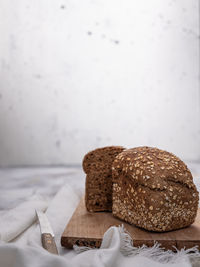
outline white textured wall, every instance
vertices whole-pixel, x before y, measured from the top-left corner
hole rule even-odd
[[[58,0],[1,0],[0,6],[0,165],[63,164],[80,163],[84,153],[96,147],[115,144],[130,147],[142,145],[158,146],[173,152],[186,160],[200,160],[199,66],[199,27],[198,0],[124,0]]]

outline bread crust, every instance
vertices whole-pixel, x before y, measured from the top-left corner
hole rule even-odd
[[[139,147],[125,150],[116,156],[112,166],[113,188],[113,200],[112,211],[113,215],[132,224],[147,230],[162,232],[183,228],[193,223],[197,214],[199,194],[193,182],[193,178],[191,173],[183,161],[171,153],[157,148],[145,147]]]
[[[86,174],[85,195],[85,201],[87,210],[91,212],[100,211],[112,211],[112,163],[116,156],[124,150],[124,148],[120,146],[109,146],[105,147],[96,149],[89,152],[85,155],[82,163],[83,169]]]

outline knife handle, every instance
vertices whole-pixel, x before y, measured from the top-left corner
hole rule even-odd
[[[54,254],[58,254],[57,248],[56,245],[54,238],[51,234],[47,233],[43,233],[41,236],[42,244],[43,248],[44,248],[49,252]]]

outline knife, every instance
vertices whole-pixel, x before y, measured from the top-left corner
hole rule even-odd
[[[45,248],[48,252],[59,255],[58,254],[58,252],[54,238],[54,234],[47,217],[45,213],[44,212],[38,211],[36,209],[36,215],[37,215],[40,226],[41,234],[41,239],[43,248]]]

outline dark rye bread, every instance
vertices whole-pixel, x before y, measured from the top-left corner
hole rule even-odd
[[[124,148],[119,146],[111,146],[109,147],[105,147],[96,149],[86,154],[83,160],[82,166],[85,173],[86,173],[85,200],[87,210],[91,212],[98,211],[112,211],[112,163],[116,156],[124,150]]]
[[[113,204],[112,209],[113,215],[132,224],[147,230],[161,232],[173,230],[188,226],[193,223],[197,213],[198,206],[199,194],[193,182],[193,178],[185,163],[171,153],[156,148],[144,147],[136,148],[125,150],[117,156],[113,163],[112,169],[113,181]]]

